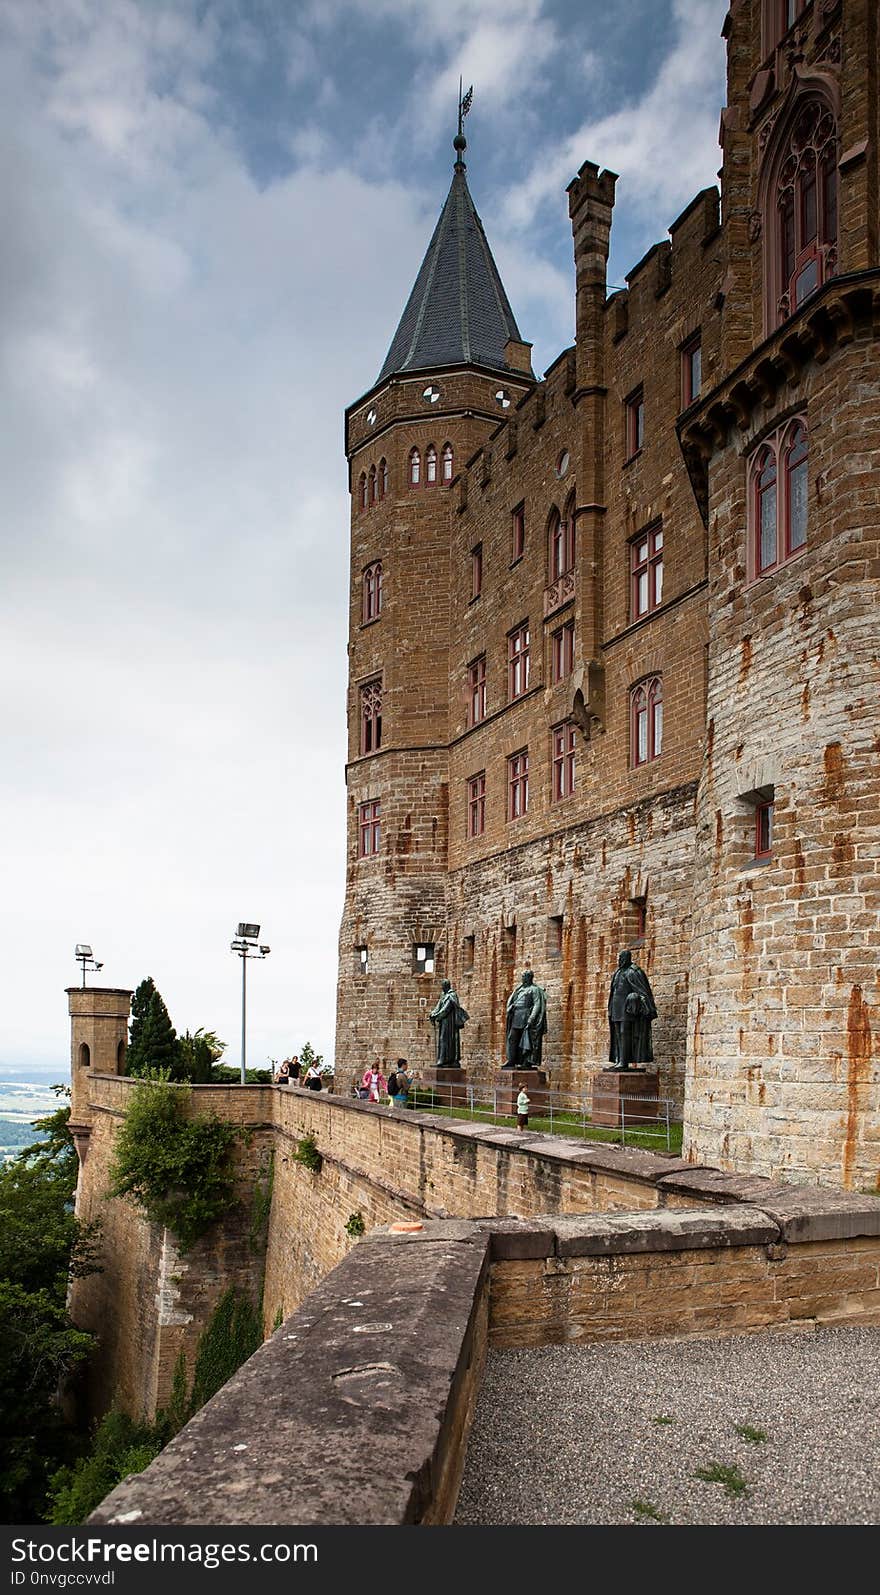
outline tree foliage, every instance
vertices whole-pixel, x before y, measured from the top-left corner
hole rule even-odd
[[[41,1516],[49,1474],[69,1455],[72,1439],[63,1422],[58,1402],[59,1382],[89,1354],[93,1338],[73,1325],[65,1308],[69,1277],[93,1272],[97,1269],[98,1226],[82,1226],[75,1217],[72,1206],[77,1174],[77,1158],[68,1125],[69,1107],[65,1104],[35,1125],[47,1138],[27,1148],[0,1169],[0,1511],[7,1522],[35,1521]],[[63,1094],[67,1088],[55,1086],[56,1093]]]
[[[168,1082],[145,1080],[134,1087],[122,1127],[117,1135],[111,1169],[111,1196],[133,1196],[150,1220],[172,1229],[182,1250],[188,1250],[199,1236],[227,1210],[233,1192],[232,1149],[240,1132],[237,1126],[214,1115],[187,1119],[182,1094]]]
[[[126,1066],[128,1075],[149,1079],[201,1083],[209,1083],[212,1078],[212,1067],[225,1051],[226,1044],[218,1038],[216,1032],[200,1027],[194,1032],[186,1031],[183,1036],[178,1037],[163,999],[151,977],[146,977],[139,985],[133,996]]]

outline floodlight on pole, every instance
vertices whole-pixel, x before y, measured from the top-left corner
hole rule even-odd
[[[102,970],[103,964],[94,958],[92,947],[88,944],[78,943],[75,949],[75,957],[82,967],[82,987],[86,987],[86,969],[96,972]]]
[[[272,951],[267,945],[258,945],[260,925],[239,921],[236,936],[230,944],[231,949],[242,959],[242,1008],[241,1031],[241,1083],[246,1084],[246,972],[248,959],[253,958],[263,959]]]

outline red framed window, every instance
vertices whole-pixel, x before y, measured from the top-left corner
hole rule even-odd
[[[483,577],[483,546],[480,542],[471,551],[471,576],[472,600],[480,597],[482,591]]]
[[[471,727],[481,722],[486,716],[486,655],[481,655],[468,666],[468,725]]]
[[[382,735],[382,678],[378,677],[363,684],[360,688],[360,753],[366,755],[375,752],[381,747]]]
[[[769,858],[772,852],[774,804],[772,800],[758,802],[755,807],[755,851],[754,855],[756,859]]]
[[[438,461],[436,449],[432,443],[426,450],[425,463],[425,477],[427,485],[435,485],[438,478]]]
[[[365,624],[377,619],[381,613],[382,607],[382,596],[383,582],[381,561],[375,561],[364,570],[362,582],[362,606],[363,620]]]
[[[528,622],[521,625],[508,635],[508,696],[509,702],[527,693],[529,685],[530,665],[530,636]]]
[[[378,493],[377,484],[377,475],[375,466],[371,465],[369,472],[369,498],[370,504],[374,504],[377,500]]]
[[[696,400],[700,393],[702,384],[702,357],[700,333],[696,333],[681,347],[681,369],[682,407],[686,408]]]
[[[468,837],[472,838],[483,834],[485,830],[485,803],[486,781],[484,770],[468,779],[467,820],[467,831]]]
[[[454,471],[454,455],[452,445],[446,442],[442,452],[442,482],[447,483],[452,482]]]
[[[784,563],[806,546],[808,534],[808,434],[805,419],[797,418],[787,423],[760,446],[749,466],[750,568],[754,576],[760,576]]]
[[[413,446],[409,456],[409,482],[411,486],[419,486],[421,483],[421,457],[419,449]]]
[[[528,769],[529,763],[528,750],[521,750],[508,758],[508,820],[512,821],[523,816],[528,811]]]
[[[776,164],[777,176],[772,194],[773,212],[768,218],[767,232],[772,253],[769,265],[771,294],[775,294],[775,326],[786,320],[837,268],[838,196],[837,163],[837,129],[833,113],[819,99],[808,99],[799,111]]]
[[[358,499],[360,510],[366,510],[368,503],[368,485],[366,473],[362,472],[359,479]]]
[[[389,483],[389,475],[387,462],[384,458],[380,460],[378,476],[379,492],[380,499],[384,499],[388,493]]]
[[[663,583],[663,531],[661,523],[642,532],[631,544],[631,619],[635,621],[659,607],[662,601]]]
[[[379,854],[381,842],[381,802],[377,799],[368,801],[359,805],[358,814],[359,858]]]
[[[524,503],[517,506],[511,513],[511,558],[512,562],[519,560],[523,555],[525,547],[525,508]]]
[[[633,458],[641,451],[644,441],[644,396],[643,387],[639,386],[625,401],[625,455],[627,460]]]
[[[663,706],[662,677],[654,676],[637,684],[631,691],[631,761],[633,766],[639,766],[657,759],[662,751],[663,721]]]
[[[575,760],[576,736],[575,727],[572,722],[566,722],[553,728],[551,733],[552,743],[552,781],[551,790],[553,802],[559,802],[573,793],[575,785]]]
[[[555,509],[551,515],[548,527],[548,578],[551,583],[556,581],[575,567],[575,526],[573,514],[563,519]]]
[[[554,684],[565,679],[570,675],[573,668],[575,621],[570,620],[552,634],[551,641],[551,680]]]

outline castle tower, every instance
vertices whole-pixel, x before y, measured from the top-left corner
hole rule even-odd
[[[67,988],[71,1026],[71,1087],[70,1124],[81,1163],[85,1156],[90,1128],[87,1077],[89,1073],[125,1074],[125,1058],[132,991],[123,989],[78,986]]]
[[[460,123],[451,187],[376,384],[346,411],[346,443],[352,504],[348,714],[346,898],[340,934],[336,1074],[345,1083],[370,1060],[404,1055],[419,1066],[431,1062],[432,1034],[426,1015],[434,1003],[445,962],[448,803],[450,564],[451,530],[466,489],[462,468],[534,384],[528,343],[523,342],[468,187],[463,156],[466,145]],[[470,550],[475,590],[479,587],[481,550]]]
[[[678,426],[702,504],[708,538],[709,616],[707,729],[697,808],[697,872],[685,1115],[685,1154],[745,1171],[873,1189],[879,1182],[878,964],[880,799],[877,759],[880,692],[876,640],[880,529],[876,484],[880,461],[880,411],[877,97],[878,11],[868,0],[733,4],[727,19],[728,103],[723,115],[723,355],[712,381]]]

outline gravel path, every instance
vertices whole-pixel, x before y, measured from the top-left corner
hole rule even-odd
[[[836,1327],[716,1338],[633,1342],[490,1352],[478,1403],[455,1520],[457,1524],[873,1524],[880,1522],[880,1327]],[[700,1481],[695,1473],[716,1466],[728,1470],[719,1482]]]

